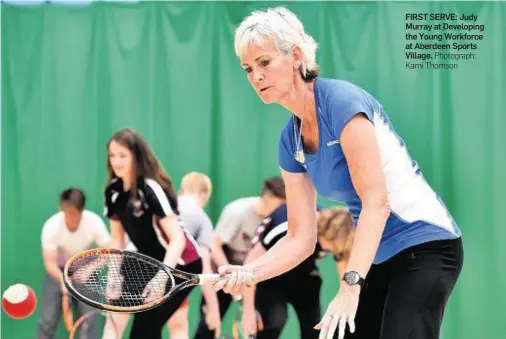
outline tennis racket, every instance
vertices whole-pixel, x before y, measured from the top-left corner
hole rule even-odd
[[[67,294],[63,294],[62,297],[62,315],[64,322],[64,323],[66,330],[70,332],[73,326],[73,313],[70,301]]]
[[[223,279],[217,274],[193,274],[181,271],[168,266],[157,260],[141,253],[115,249],[93,249],[79,253],[68,260],[64,269],[64,283],[69,292],[78,300],[95,308],[106,311],[122,313],[135,313],[152,309],[163,303],[180,291],[188,287],[201,285]]]
[[[86,313],[81,316],[74,322],[71,300],[67,294],[62,294],[62,312],[64,323],[66,329],[69,333],[69,339],[74,339],[77,332],[81,325],[89,318],[96,315],[101,314],[106,317],[110,317],[110,316],[99,310],[90,311]],[[112,324],[114,328],[114,332],[117,333],[115,324],[113,319],[111,319]]]
[[[69,339],[72,339],[76,338],[76,334],[80,327],[87,319],[98,314],[103,313],[99,310],[92,310],[84,314],[79,318],[77,320],[72,326],[69,330]]]

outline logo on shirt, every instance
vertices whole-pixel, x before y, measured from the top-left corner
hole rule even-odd
[[[332,141],[327,142],[327,146],[331,146],[333,145],[338,144],[341,142],[337,139]]]
[[[133,211],[133,215],[138,218],[142,216],[144,214],[144,210],[142,208],[142,203],[140,200],[136,200],[132,202]]]

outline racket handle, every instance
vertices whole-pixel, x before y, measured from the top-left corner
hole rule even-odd
[[[199,279],[199,285],[204,285],[210,283],[215,283],[223,279],[226,279],[232,275],[228,274],[223,277],[222,277],[218,274],[200,274],[198,275]]]
[[[199,285],[204,285],[210,283],[214,283],[220,280],[221,280],[221,278],[219,274],[200,274],[198,275],[199,279]]]

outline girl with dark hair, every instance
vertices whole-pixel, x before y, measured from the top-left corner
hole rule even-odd
[[[202,263],[194,240],[185,230],[180,222],[176,194],[171,180],[160,164],[156,156],[142,136],[132,129],[125,128],[116,132],[107,144],[108,159],[107,163],[108,177],[105,189],[105,213],[110,220],[112,242],[114,248],[125,248],[125,232],[139,252],[163,262],[167,265],[191,273],[202,273]],[[175,295],[167,302],[152,310],[135,314],[129,338],[143,338],[156,339],[162,337],[162,328],[193,288],[188,288]],[[145,296],[145,303],[149,302],[161,297],[151,285],[159,282],[160,277],[154,276],[145,282],[144,290],[139,292]],[[107,286],[112,296],[123,286]]]

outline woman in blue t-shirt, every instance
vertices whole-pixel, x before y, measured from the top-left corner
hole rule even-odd
[[[393,339],[438,339],[445,307],[463,266],[463,251],[460,230],[442,201],[425,180],[416,162],[411,159],[404,142],[395,132],[383,107],[375,98],[359,87],[346,81],[320,78],[315,58],[317,44],[306,32],[297,17],[285,8],[254,12],[241,23],[235,33],[235,50],[251,84],[264,103],[279,103],[293,114],[279,136],[279,164],[286,187],[288,211],[288,234],[261,257],[244,266],[228,266],[219,268],[222,274],[232,273],[231,277],[220,282],[215,286],[229,293],[240,294],[245,287],[277,276],[295,267],[313,252],[316,242],[316,192],[329,199],[346,203],[354,220],[356,231],[347,269],[337,295],[330,303],[323,318],[317,326],[321,338],[333,338],[337,327],[340,338]]]

